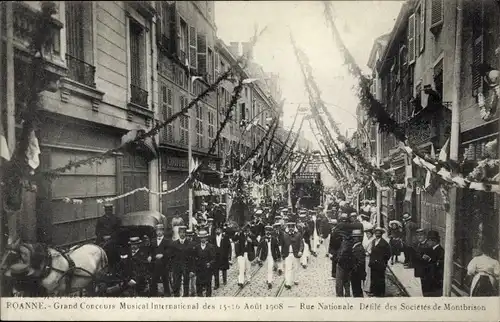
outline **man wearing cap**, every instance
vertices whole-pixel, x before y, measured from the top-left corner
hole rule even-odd
[[[199,242],[192,251],[193,256],[194,270],[196,277],[196,288],[198,297],[203,297],[204,291],[206,297],[211,297],[212,293],[212,279],[215,260],[215,250],[213,245],[208,242],[209,235],[205,229],[201,229],[198,233]]]
[[[354,244],[352,248],[352,261],[350,279],[351,284],[352,288],[352,293],[353,297],[363,297],[362,284],[366,277],[366,255],[365,250],[362,244],[362,240],[364,236],[363,231],[358,229],[354,229],[351,234]]]
[[[390,247],[388,243],[382,236],[385,232],[383,228],[377,227],[374,231],[375,238],[372,242],[370,258],[369,264],[371,281],[370,288],[371,291],[375,297],[385,297],[385,274],[388,262],[391,256],[391,252]]]
[[[156,238],[152,240],[151,244],[152,244],[154,258],[153,259],[154,264],[153,271],[152,282],[153,284],[151,290],[153,296],[158,296],[158,283],[161,281],[163,285],[164,292],[164,296],[169,297],[171,296],[170,285],[171,259],[171,249],[169,241],[164,237],[164,225],[159,223],[156,227]]]
[[[111,240],[116,240],[116,235],[121,225],[121,221],[119,217],[114,214],[113,204],[106,204],[104,207],[104,215],[98,218],[95,231],[96,237],[96,243],[99,244],[103,243],[103,236],[111,236]]]
[[[444,250],[440,244],[440,237],[438,231],[430,230],[427,235],[427,245],[428,247],[422,257],[422,261],[424,262],[424,275],[421,279],[423,291],[423,297],[441,297],[442,295],[444,260]]]
[[[404,255],[405,259],[404,260],[404,264],[406,268],[412,268],[413,266],[412,260],[415,256],[416,233],[415,233],[418,227],[416,223],[413,222],[410,214],[405,213],[402,218],[403,219],[404,235]]]
[[[275,263],[280,257],[279,246],[279,242],[277,238],[272,235],[273,227],[269,225],[265,226],[266,233],[264,238],[260,241],[259,246],[257,252],[257,257],[261,266],[264,261],[266,261],[267,271],[267,281],[268,289],[272,289],[273,275],[273,271],[275,267]]]
[[[278,270],[278,274],[280,277],[283,273],[284,269],[284,261],[282,260],[281,253],[281,247],[284,236],[284,228],[280,221],[278,221],[273,225],[274,233],[273,231],[274,236],[278,242],[278,249],[280,253],[280,255],[277,260],[276,258],[274,265],[275,264],[274,270]]]
[[[351,235],[351,229],[340,229],[340,234],[342,237],[340,247],[337,251],[337,263],[335,280],[336,297],[350,297],[350,281],[349,277],[352,267],[352,251],[353,241]]]
[[[302,235],[299,232],[296,226],[295,222],[288,222],[283,239],[281,242],[281,254],[282,258],[285,262],[285,288],[290,289],[292,284],[298,285],[297,274],[297,269],[300,264],[300,259],[303,253],[304,249],[304,243]]]
[[[215,260],[213,272],[214,276],[214,290],[218,289],[220,285],[220,274],[222,271],[223,284],[226,285],[227,283],[227,271],[230,265],[229,264],[231,257],[231,245],[228,237],[223,231],[221,227],[217,227],[215,230],[215,234],[212,238],[210,242],[215,248]]]
[[[238,279],[238,286],[243,287],[245,283],[249,282],[250,276],[251,263],[255,258],[255,248],[258,244],[255,237],[251,232],[251,226],[247,223],[243,228],[243,232],[238,232],[235,236],[235,254],[237,259],[239,272]]]
[[[187,226],[178,226],[178,230],[179,238],[172,242],[172,267],[173,285],[172,289],[174,297],[180,297],[181,283],[183,287],[183,297],[189,296],[189,290],[190,272],[192,272],[192,256],[193,244],[186,240],[186,234]]]

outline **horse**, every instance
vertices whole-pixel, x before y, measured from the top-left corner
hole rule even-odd
[[[108,259],[105,251],[100,247],[94,244],[85,244],[72,247],[67,252],[39,243],[34,244],[30,243],[21,243],[9,249],[9,254],[16,254],[16,263],[21,263],[26,264],[34,270],[34,274],[29,278],[36,280],[41,294],[48,296],[67,296],[75,292],[80,292],[80,296],[85,289],[89,294],[95,292],[95,287],[96,283],[106,272],[108,268]],[[19,290],[16,290],[16,281],[13,281],[13,293],[19,296]],[[6,255],[2,262],[6,262]]]

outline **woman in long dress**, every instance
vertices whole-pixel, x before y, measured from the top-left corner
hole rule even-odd
[[[470,289],[470,297],[477,297],[498,296],[499,283],[500,277],[500,262],[489,256],[483,251],[480,251],[479,255],[474,257],[469,263],[467,267],[467,274],[473,277]]]

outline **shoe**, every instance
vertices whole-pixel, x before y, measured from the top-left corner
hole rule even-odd
[[[307,267],[307,265],[302,264],[302,266],[305,270]]]
[[[317,253],[315,251],[313,254],[314,257],[317,257]]]
[[[273,271],[276,272],[277,270],[276,266],[275,268],[274,266]]]
[[[283,272],[280,268],[278,271],[278,275],[282,276],[281,275],[283,274]]]
[[[289,285],[285,285],[285,288],[289,290],[291,289],[291,286]]]
[[[219,286],[216,286],[212,289],[216,290],[219,289]]]
[[[227,281],[223,281],[223,285],[226,286],[227,285]]]
[[[329,254],[325,254],[325,257],[329,257]]]
[[[294,285],[298,285],[300,283],[296,281],[295,283],[294,281]]]
[[[268,287],[268,289],[272,289],[272,283],[267,283]]]
[[[243,283],[238,283],[238,286],[241,288],[243,288]]]

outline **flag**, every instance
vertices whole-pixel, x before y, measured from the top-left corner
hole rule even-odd
[[[29,139],[28,147],[26,152],[26,156],[28,161],[28,165],[33,169],[39,168],[38,167],[40,163],[39,155],[41,152],[39,146],[38,140],[36,136],[35,131],[31,131]]]
[[[7,140],[5,136],[2,124],[0,124],[0,157],[8,161],[10,161],[11,157],[11,153],[8,145]]]
[[[443,146],[440,151],[439,156],[439,161],[446,162],[448,159],[448,152],[450,141],[450,139],[448,139]]]

